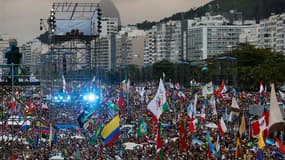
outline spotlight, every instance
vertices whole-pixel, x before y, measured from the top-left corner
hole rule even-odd
[[[92,103],[96,101],[97,101],[97,100],[99,97],[93,93],[89,93],[83,97],[83,99],[91,103]]]

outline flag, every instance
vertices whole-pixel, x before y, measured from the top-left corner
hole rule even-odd
[[[68,86],[67,86],[65,78],[63,74],[62,75],[62,83],[63,93],[67,93],[68,91]]]
[[[264,149],[265,145],[265,143],[263,137],[262,130],[260,130],[258,141],[258,148],[260,149]]]
[[[277,148],[278,147],[281,154],[285,154],[285,148],[281,141],[277,138],[275,137],[274,139],[276,143]]]
[[[222,95],[223,92],[224,94],[227,90],[223,79],[222,82],[220,86],[215,92],[215,97],[218,97]]]
[[[194,107],[192,103],[192,101],[190,101],[189,106],[187,108],[187,114],[190,119],[196,118],[195,117],[195,116],[194,113],[195,115],[194,111]]]
[[[42,103],[42,106],[41,107],[45,112],[49,112],[50,111],[47,105],[47,103]]]
[[[263,95],[264,90],[264,86],[262,82],[263,81],[260,81],[260,85],[259,92],[258,91],[259,95]]]
[[[111,109],[115,111],[119,111],[120,109],[121,108],[117,108],[119,107],[113,103],[111,102],[113,101],[108,101],[107,106]]]
[[[187,147],[186,136],[186,129],[185,129],[183,121],[181,119],[180,124],[180,129],[179,136],[181,144],[181,152],[186,152]]]
[[[256,137],[259,133],[260,132],[260,128],[259,121],[257,120],[252,122],[251,121],[250,127],[251,125],[250,130],[250,135],[252,138],[252,136]]]
[[[167,111],[168,110],[168,106],[166,96],[166,91],[163,84],[163,82],[160,78],[159,87],[155,96],[147,106],[148,110],[150,110],[154,115],[157,119],[158,121],[159,119],[159,118],[162,113]]]
[[[148,135],[147,126],[146,121],[145,123],[145,118],[144,116],[140,123],[137,130],[137,135],[140,137],[144,135],[144,136],[147,135]]]
[[[47,134],[50,134],[50,128],[51,130],[50,126],[48,126],[39,121],[36,121],[34,131],[35,129],[35,133],[36,132]]]
[[[88,122],[92,116],[95,112],[97,108],[98,107],[93,107],[95,108],[92,108],[90,112],[86,112],[84,111],[78,116],[77,120],[79,124],[80,128],[82,128],[86,122]]]
[[[235,159],[237,159],[240,155],[240,146],[241,144],[239,132],[238,131],[236,138],[236,144],[235,155]]]
[[[118,105],[120,108],[122,113],[124,114],[125,113],[124,104],[124,100],[123,91],[124,90],[120,89],[118,100]]]
[[[223,119],[223,117],[221,117],[218,127],[219,130],[221,134],[221,136],[225,135],[223,134],[227,132],[227,128],[225,123]]]
[[[100,123],[99,124],[95,133],[92,137],[89,143],[90,145],[94,145],[97,139],[101,133],[103,128],[103,123],[102,122]]]
[[[196,123],[197,125],[198,121],[196,118],[194,120],[192,119],[191,118],[188,124],[188,126],[190,133],[191,133],[195,132],[196,128]]]
[[[246,124],[244,114],[243,115],[241,121],[240,127],[239,130],[240,135],[244,134],[246,131]]]
[[[217,135],[216,147],[216,151],[215,155],[218,159],[220,156],[220,148],[219,135]]]
[[[120,133],[120,116],[118,115],[114,117],[110,122],[105,125],[101,133],[101,135],[104,139],[104,141],[107,146],[111,146],[119,137]]]
[[[208,94],[213,94],[213,86],[212,82],[208,82],[210,83],[205,84],[202,89],[202,95],[205,97],[207,97]]]
[[[192,144],[194,144],[203,145],[204,143],[204,142],[197,138],[198,137],[192,136]]]
[[[158,122],[157,135],[157,141],[156,146],[157,152],[159,152],[163,146],[163,142],[160,136],[161,132],[160,134],[160,125]]]
[[[215,154],[216,153],[216,149],[215,145],[211,142],[211,140],[209,132],[207,132],[206,139],[208,143],[208,150],[212,152],[211,153]],[[211,155],[210,152],[209,155]]]
[[[213,111],[213,115],[217,115],[216,105],[215,98],[212,94],[210,101],[210,103],[212,107]]]

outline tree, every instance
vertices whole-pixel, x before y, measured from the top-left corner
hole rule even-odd
[[[237,62],[236,66],[238,74],[237,78],[238,82],[240,88],[253,90],[258,88],[259,81],[263,81],[265,83],[269,83],[273,82],[277,84],[282,84],[285,80],[285,73],[281,72],[285,66],[285,58],[283,54],[270,51],[269,49],[260,49],[248,44],[240,44],[238,48],[232,52],[226,54],[237,58]]]
[[[162,61],[154,63],[152,67],[153,67],[153,79],[158,80],[160,79],[158,78],[162,78],[164,72],[165,75],[165,80],[174,79],[176,79],[175,76],[176,69],[175,71],[175,65],[172,63],[166,60],[162,60]]]

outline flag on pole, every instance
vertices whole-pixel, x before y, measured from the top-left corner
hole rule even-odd
[[[120,108],[123,114],[125,113],[124,100],[123,90],[121,88],[120,90],[118,100],[118,105]]]
[[[147,106],[148,111],[149,110],[153,113],[157,120],[159,120],[159,118],[162,113],[167,111],[168,109],[168,105],[166,95],[166,91],[164,87],[163,81],[160,78],[159,87],[157,91],[155,96]]]
[[[160,134],[160,125],[158,122],[157,135],[157,141],[156,146],[157,152],[159,152],[163,146],[163,142],[160,136],[161,132]]]
[[[179,136],[181,144],[181,152],[186,152],[187,148],[186,135],[186,130],[184,126],[184,124],[182,120],[180,120],[180,129]]]
[[[223,79],[222,82],[220,86],[215,92],[215,97],[219,97],[223,94],[221,93],[225,93],[227,90]]]
[[[89,143],[90,145],[94,145],[97,140],[97,139],[101,133],[103,129],[103,123],[102,122],[100,123],[99,124],[95,133],[92,137]]]
[[[244,134],[245,132],[246,134],[246,124],[244,114],[243,115],[241,121],[240,127],[239,130],[240,135]]]
[[[259,95],[263,95],[264,90],[264,86],[262,82],[263,81],[260,81],[260,85],[259,92],[258,91]]]
[[[227,131],[227,128],[225,123],[223,119],[223,117],[221,117],[218,127],[218,128],[220,132],[222,137]]]
[[[208,94],[213,94],[214,93],[213,90],[213,86],[212,82],[208,82],[210,83],[205,84],[202,89],[202,95],[205,97],[207,97]]]
[[[241,142],[239,133],[238,131],[236,138],[236,144],[235,155],[235,159],[237,159],[240,155],[240,148]]]
[[[147,125],[145,121],[145,117],[144,116],[140,123],[137,130],[137,135],[140,137],[144,135],[144,136],[147,135],[148,135]]]
[[[104,141],[107,146],[111,146],[119,137],[120,133],[120,116],[118,115],[114,117],[110,122],[106,124],[102,130],[101,135],[104,139]]]
[[[63,74],[62,75],[62,83],[63,93],[67,93],[68,91],[68,86],[67,86],[65,78]]]

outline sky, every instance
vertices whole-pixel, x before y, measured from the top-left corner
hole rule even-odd
[[[40,19],[48,17],[51,6],[53,0],[0,0],[0,34],[8,34],[12,37],[17,39],[19,44],[20,45],[36,37],[42,33],[39,29],[40,23]],[[153,21],[162,19],[162,18],[170,16],[175,13],[183,11],[187,11],[194,7],[200,6],[210,1],[211,0],[112,0],[119,11],[123,25],[130,24],[134,24],[146,20]],[[76,2],[92,2],[92,0],[76,0]]]

